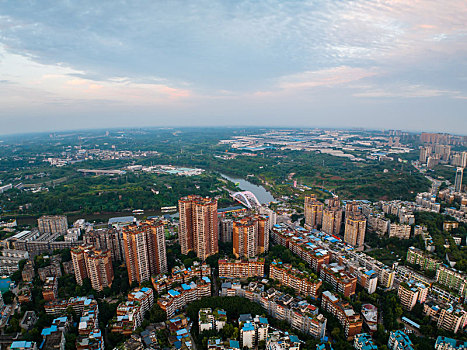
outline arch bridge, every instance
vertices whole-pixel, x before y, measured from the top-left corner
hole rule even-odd
[[[250,209],[261,206],[261,204],[253,193],[249,191],[244,191],[240,192],[232,193],[231,197],[238,201],[239,202],[243,205]]]

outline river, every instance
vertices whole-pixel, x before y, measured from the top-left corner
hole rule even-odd
[[[253,193],[261,204],[268,204],[275,200],[271,193],[266,190],[263,186],[259,186],[252,183],[244,179],[231,177],[224,174],[221,174],[222,177],[234,183],[238,183],[239,188],[244,191],[249,191]]]
[[[68,218],[68,222],[71,223],[78,219],[83,218],[90,222],[107,222],[109,218],[123,216],[135,216],[139,219],[146,216],[156,216],[161,215],[161,210],[147,210],[141,215],[135,215],[130,211],[107,213],[94,213],[90,214],[74,213],[70,213],[66,214]],[[221,173],[222,177],[234,183],[239,183],[238,187],[243,191],[249,191],[253,193],[261,204],[268,204],[276,200],[274,198],[264,187],[256,185],[244,179],[231,177]],[[23,217],[17,217],[18,225],[26,225],[37,226],[37,216],[25,216]]]

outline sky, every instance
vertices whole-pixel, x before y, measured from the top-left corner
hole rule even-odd
[[[135,1],[56,1],[0,1],[0,134],[73,129],[160,126],[361,127],[373,129],[396,129],[467,134],[467,0],[370,0],[335,0],[291,1],[284,0],[188,1],[169,0]]]

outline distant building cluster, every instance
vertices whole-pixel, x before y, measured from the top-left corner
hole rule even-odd
[[[92,149],[85,149],[80,147],[76,149],[69,147],[64,153],[62,157],[48,157],[43,160],[49,163],[50,165],[60,167],[70,164],[74,164],[80,162],[88,160],[104,160],[127,159],[143,158],[158,155],[158,152],[154,151],[138,151],[107,149],[102,149],[98,148]]]
[[[69,249],[83,244],[83,242],[76,239],[70,240],[57,240],[61,235],[65,237],[68,233],[68,224],[66,216],[56,215],[58,216],[43,216],[38,219],[38,228],[34,228],[30,230],[24,230],[9,237],[0,242],[0,245],[8,249],[12,249],[20,251],[27,251],[30,258],[45,253],[52,253],[56,250]]]
[[[139,221],[130,216],[110,219],[108,227],[95,228],[81,219],[69,227],[66,215],[43,216],[38,219],[38,228],[14,234],[1,242],[0,273],[11,274],[19,270],[21,260],[27,260],[20,273],[24,283],[17,291],[17,301],[23,305],[33,301],[34,279],[38,277],[43,283],[41,291],[46,313],[57,317],[42,332],[43,348],[64,348],[66,333],[73,323],[66,314],[72,309],[79,316],[78,335],[75,345],[77,349],[104,349],[104,337],[98,323],[99,307],[93,297],[60,299],[58,281],[62,274],[74,274],[77,284],[83,285],[88,278],[96,293],[111,287],[114,279],[113,263],[123,263],[127,270],[129,283],[140,284],[129,292],[125,301],[120,300],[109,326],[111,332],[132,336],[123,343],[125,348],[140,349],[143,343],[157,343],[156,333],[136,331],[143,323],[145,315],[156,303],[169,318],[162,326],[168,328],[170,347],[180,349],[192,349],[191,325],[197,322],[199,331],[220,331],[230,322],[224,309],[199,309],[197,320],[191,320],[180,313],[192,302],[217,294],[216,271],[221,281],[220,296],[241,296],[262,306],[269,316],[288,323],[293,329],[323,341],[316,349],[326,349],[326,313],[336,318],[346,339],[353,342],[354,348],[365,350],[377,349],[372,339],[382,318],[377,307],[368,303],[355,310],[350,303],[362,289],[370,295],[378,291],[395,290],[402,306],[408,313],[422,305],[424,315],[446,332],[461,333],[467,324],[467,312],[464,306],[467,296],[467,274],[455,269],[456,263],[447,250],[446,264],[433,254],[435,245],[427,227],[415,225],[415,216],[421,211],[451,215],[441,223],[446,234],[450,234],[456,245],[462,246],[464,237],[459,236],[459,222],[467,220],[467,198],[463,194],[463,172],[467,162],[467,152],[457,152],[451,147],[462,141],[448,135],[424,133],[421,137],[422,145],[417,166],[421,163],[432,169],[436,164],[450,164],[457,167],[454,185],[438,192],[434,183],[432,191],[415,194],[415,202],[397,200],[372,203],[364,200],[344,201],[334,194],[323,203],[314,195],[306,195],[304,201],[304,228],[288,218],[296,209],[279,207],[278,213],[245,197],[245,207],[218,208],[217,198],[189,195],[179,199],[178,241],[172,239],[169,244],[179,243],[182,255],[193,254],[197,259],[178,259],[169,275],[166,237],[175,237],[174,231],[167,231],[167,221],[163,218],[150,218]],[[264,347],[268,350],[299,350],[303,342],[294,336],[270,327],[267,317],[244,314],[238,318],[238,339],[223,339],[218,336],[208,338],[207,349],[236,349]],[[403,240],[415,238],[424,243],[424,249],[409,247],[404,263],[403,256],[390,267],[363,252],[367,231],[376,233],[381,237]],[[317,150],[326,153],[343,150],[329,148],[319,135],[317,139],[324,142],[323,148],[309,141],[285,142],[275,132],[255,138],[239,138],[224,141],[234,148],[255,153],[259,148],[278,147],[286,149]],[[185,175],[197,175],[203,170],[162,165],[147,167],[132,164],[126,170]],[[269,263],[262,255],[269,251],[270,240],[294,254],[293,264],[285,263],[278,258]],[[388,349],[406,350],[415,349],[406,331],[389,332]],[[35,269],[33,256],[64,248],[71,249],[71,261],[61,262],[59,255],[48,257],[50,263]],[[368,140],[360,146],[382,145],[405,152],[399,134],[395,133],[386,140]],[[232,255],[218,260],[218,269],[211,268],[205,261],[219,253],[219,241],[232,244]],[[437,337],[435,350],[461,349],[466,344],[447,337]],[[36,314],[27,311],[20,325],[25,330],[31,330],[37,320]],[[83,173],[115,175],[123,172],[119,170],[79,169]],[[37,348],[35,342],[15,342],[16,348]],[[405,317],[400,320],[411,327],[419,330],[421,326]],[[455,207],[445,208],[438,200],[456,202]],[[8,229],[15,227],[11,222],[1,224]],[[179,260],[191,260],[184,267]],[[2,319],[6,313],[2,300]],[[319,308],[311,303],[320,300]],[[384,154],[378,154],[379,159],[386,159]],[[177,207],[167,207],[170,212]],[[296,263],[296,257],[304,263]]]
[[[193,168],[181,167],[170,165],[157,165],[149,166],[135,165],[131,165],[126,168],[130,171],[139,171],[160,174],[169,174],[183,176],[192,176],[201,175],[204,171],[203,169]]]

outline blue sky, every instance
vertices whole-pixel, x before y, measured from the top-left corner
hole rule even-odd
[[[296,126],[391,128],[453,132],[467,134],[467,4],[464,0],[434,1],[428,0],[356,1],[268,1],[44,1],[0,1],[0,133],[8,133],[102,127],[189,125]]]

